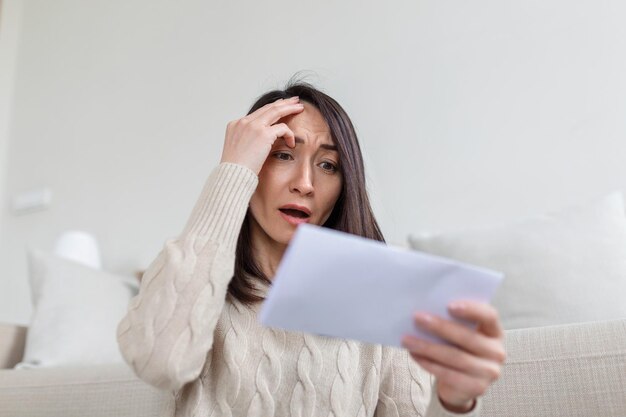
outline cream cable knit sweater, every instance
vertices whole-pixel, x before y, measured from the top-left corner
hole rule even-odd
[[[142,380],[158,388],[171,391],[175,398],[175,416],[379,416],[456,416],[443,408],[432,386],[433,378],[415,363],[405,350],[339,339],[267,328],[260,325],[256,318],[259,307],[249,308],[226,296],[228,284],[233,274],[236,242],[250,199],[258,183],[258,177],[248,168],[236,164],[222,163],[212,171],[180,237],[166,241],[163,249],[144,273],[139,294],[131,300],[127,313],[118,326],[117,339],[124,358]],[[474,410],[464,416],[478,416],[481,402],[480,398]]]

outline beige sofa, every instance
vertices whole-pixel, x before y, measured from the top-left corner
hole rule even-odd
[[[506,347],[508,355],[503,374],[484,398],[484,416],[581,416],[626,417],[626,319],[512,330],[506,332]],[[173,415],[173,399],[170,393],[157,390],[137,379],[125,364],[21,370],[8,369],[21,360],[27,328],[0,323],[0,417],[70,417],[75,416],[140,417]]]
[[[125,364],[118,364],[76,367],[65,367],[15,370],[11,368],[22,359],[25,343],[27,328],[20,326],[0,324],[0,417],[83,417],[87,416],[92,417],[146,417],[167,416],[173,414],[173,397],[140,381]]]

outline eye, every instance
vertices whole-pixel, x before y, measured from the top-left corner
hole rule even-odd
[[[292,157],[289,153],[283,152],[277,152],[273,154],[274,157],[280,160],[286,161],[292,159]]]
[[[321,168],[331,173],[333,173],[337,172],[338,169],[336,165],[330,162],[325,161],[321,163],[320,164]]]

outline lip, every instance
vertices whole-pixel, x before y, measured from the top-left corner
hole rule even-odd
[[[279,214],[289,223],[296,226],[303,223],[307,223],[310,219],[310,217],[306,218],[299,218],[288,215],[279,210]],[[283,208],[287,208],[289,207],[285,207]]]
[[[281,209],[294,209],[302,211],[308,215],[310,218],[311,214],[311,210],[304,206],[302,206],[294,204],[288,204],[278,208]]]

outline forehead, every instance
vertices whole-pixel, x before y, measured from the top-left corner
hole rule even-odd
[[[332,144],[332,140],[329,127],[321,114],[313,105],[304,101],[300,101],[304,104],[304,110],[297,114],[287,116],[278,121],[285,123],[299,137],[298,133],[305,134],[313,139],[325,139]]]

